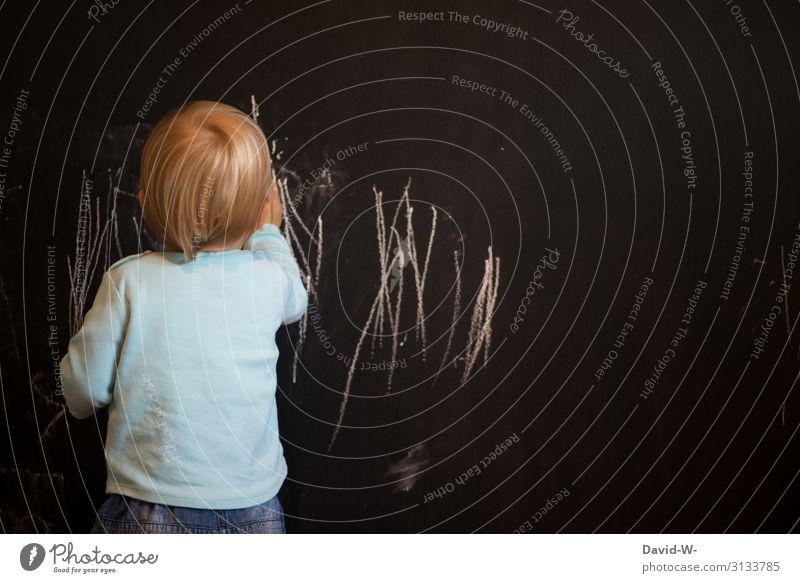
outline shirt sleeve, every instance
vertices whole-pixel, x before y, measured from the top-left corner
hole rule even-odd
[[[308,300],[307,291],[303,283],[298,266],[293,256],[288,243],[278,227],[268,222],[252,235],[244,245],[243,249],[251,251],[255,254],[263,254],[267,259],[280,267],[281,288],[283,295],[283,324],[290,324],[301,319],[307,308]]]
[[[117,284],[107,271],[103,277],[92,307],[86,312],[82,327],[69,342],[68,351],[61,361],[60,365],[63,395],[66,401],[69,412],[78,419],[83,419],[92,415],[95,409],[109,405],[112,401],[117,369],[118,359],[127,323],[127,310],[126,303]]]

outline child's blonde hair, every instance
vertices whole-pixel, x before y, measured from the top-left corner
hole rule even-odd
[[[228,246],[242,242],[257,229],[260,211],[271,189],[272,177],[271,165],[266,137],[256,122],[237,108],[213,101],[193,101],[170,111],[156,125],[143,148],[139,189],[144,192],[142,215],[149,228],[164,243],[165,249],[182,250],[187,261],[193,259],[200,246]]]

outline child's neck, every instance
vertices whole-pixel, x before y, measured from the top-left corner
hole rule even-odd
[[[234,244],[229,244],[225,246],[221,245],[205,245],[198,248],[198,251],[209,252],[224,251],[241,249],[243,244],[244,244],[244,240]]]

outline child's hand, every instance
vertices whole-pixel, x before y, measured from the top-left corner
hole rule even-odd
[[[274,181],[271,187],[271,191],[262,208],[261,214],[259,218],[259,226],[270,223],[280,227],[282,220],[282,205],[280,196],[277,185]]]

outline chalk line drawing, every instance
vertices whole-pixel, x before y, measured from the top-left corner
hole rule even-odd
[[[383,336],[384,324],[387,320],[391,331],[392,343],[390,361],[396,360],[404,282],[404,270],[395,270],[397,292],[395,296],[393,312],[389,284],[389,276],[395,266],[388,261],[389,251],[396,240],[399,263],[410,263],[414,270],[417,301],[416,322],[415,330],[425,326],[424,310],[422,297],[432,243],[435,236],[436,210],[432,207],[432,225],[425,265],[420,273],[413,229],[413,208],[410,203],[409,191],[411,182],[410,177],[395,207],[391,223],[387,230],[386,219],[383,209],[383,192],[374,187],[378,254],[380,267],[380,284],[366,321],[361,329],[361,333],[350,362],[335,429],[327,450],[332,449],[339,432],[348,400],[357,362],[367,335],[373,334],[373,344],[377,335]],[[405,244],[402,243],[397,228],[397,221],[403,208],[405,208],[406,232]],[[387,380],[387,394],[390,390],[394,371],[390,369]],[[425,349],[425,334],[421,333],[421,338]]]
[[[314,232],[310,230],[299,214],[295,205],[291,204],[287,177],[277,178],[273,168],[273,178],[278,186],[278,191],[281,198],[283,215],[283,233],[290,245],[290,249],[297,263],[308,295],[309,303],[318,303],[319,284],[322,267],[323,245],[323,221],[321,216],[317,217]],[[292,382],[297,383],[297,368],[307,335],[308,319],[308,312],[306,312],[299,323],[299,333],[297,342],[294,348],[292,371]],[[314,248],[313,266],[310,250],[307,257],[302,244],[298,235],[298,228],[309,238],[309,249]]]
[[[119,237],[117,194],[121,192],[113,186],[112,175],[108,173],[108,189],[106,195],[107,214],[101,219],[101,197],[92,197],[93,183],[84,170],[82,174],[81,191],[79,202],[78,228],[76,233],[74,258],[67,257],[70,286],[69,318],[70,324],[70,337],[78,332],[82,324],[89,286],[99,266],[102,273],[111,265],[112,249],[115,249],[118,257],[123,255]]]
[[[391,293],[398,281],[400,276],[400,272],[407,266],[410,260],[408,244],[408,239],[404,238],[395,249],[394,257],[390,269],[391,279],[389,283],[389,292]]]
[[[258,102],[256,100],[255,95],[251,94],[251,109],[250,116],[257,124],[260,113]]]
[[[394,209],[391,221],[388,225],[384,211],[383,192],[373,187],[375,198],[375,219],[380,277],[379,287],[351,358],[334,431],[327,450],[332,449],[342,425],[355,373],[357,363],[367,336],[372,334],[371,353],[374,357],[375,343],[382,348],[385,327],[390,329],[391,345],[388,361],[396,362],[398,349],[405,267],[410,265],[413,272],[414,294],[416,298],[415,337],[420,344],[420,354],[425,362],[427,345],[426,318],[424,304],[424,295],[437,223],[437,207],[431,206],[431,225],[424,260],[420,261],[417,249],[410,193],[410,177]],[[485,362],[488,357],[492,339],[491,327],[499,285],[500,271],[500,258],[494,256],[490,245],[487,258],[484,262],[484,273],[474,305],[470,321],[462,383],[466,381],[477,362],[482,351]],[[454,253],[455,277],[455,290],[452,323],[444,356],[437,377],[451,351],[457,322],[461,308],[461,282],[458,251]],[[388,367],[386,393],[391,393],[394,367]],[[398,226],[398,217],[405,216],[405,237],[401,238]],[[393,248],[394,254],[390,262],[390,252]]]
[[[457,323],[459,319],[461,307],[461,282],[459,262],[459,254],[457,248],[454,252],[455,288],[451,325],[446,346],[445,351],[432,383],[434,387],[441,373],[444,370],[447,359],[451,351]],[[458,359],[454,358],[452,363],[455,368]]]
[[[484,274],[474,306],[470,326],[467,345],[467,353],[465,359],[465,367],[461,378],[462,383],[466,381],[475,365],[482,347],[484,354],[484,361],[488,359],[492,336],[491,326],[499,285],[500,257],[493,258],[491,245],[488,249],[488,256],[484,263]]]

